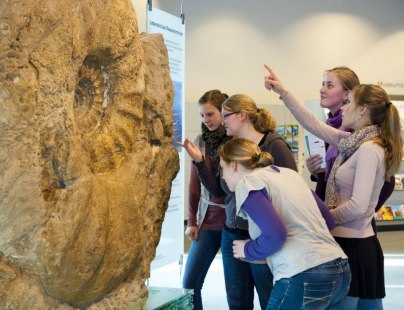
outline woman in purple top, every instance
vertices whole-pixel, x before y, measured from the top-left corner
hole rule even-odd
[[[332,215],[321,200],[310,190],[305,181],[298,173],[290,169],[273,165],[273,159],[270,154],[262,151],[254,142],[237,137],[220,147],[220,166],[222,170],[222,176],[230,191],[235,192],[237,214],[248,219],[250,240],[233,240],[233,254],[236,259],[259,260],[265,258],[273,274],[274,286],[266,309],[338,309],[348,290],[350,278],[350,270],[346,256],[329,232],[335,225]]]
[[[325,141],[338,147],[339,152],[331,169],[326,188],[326,203],[336,221],[336,227],[330,232],[347,255],[352,273],[352,279],[348,295],[340,309],[383,309],[382,299],[385,295],[384,278],[383,252],[371,224],[382,188],[386,180],[390,180],[401,164],[401,152],[402,148],[401,127],[398,111],[383,88],[377,85],[363,84],[356,86],[350,94],[349,101],[342,109],[342,125],[346,128],[353,128],[353,133],[340,130],[328,126],[321,122],[298,100],[285,87],[271,68],[266,66],[269,73],[265,78],[265,87],[279,94],[280,98],[302,126],[312,133]]]
[[[328,118],[325,122],[331,127],[343,130],[350,131],[342,127],[342,112],[341,108],[347,103],[350,94],[354,87],[360,84],[359,78],[353,70],[345,66],[339,66],[332,69],[326,70],[323,76],[322,86],[320,89],[320,107],[329,109]],[[315,192],[321,199],[325,200],[326,183],[334,161],[338,154],[338,150],[335,146],[326,144],[326,169],[320,167],[324,160],[320,155],[316,154],[309,157],[306,161],[307,167],[311,174],[311,180],[317,182]],[[380,193],[379,200],[375,208],[376,212],[391,195],[394,189],[394,176],[388,181],[386,181]],[[376,229],[375,220],[373,220],[372,225],[376,234]]]
[[[221,181],[220,174],[213,175],[211,170],[206,166],[206,162],[197,146],[187,139],[184,140],[183,146],[191,157],[198,172],[198,176],[203,186],[208,190],[210,194],[219,197],[225,196],[226,212],[226,220],[222,234],[221,249],[226,288],[226,292],[229,309],[233,310],[240,309],[254,309],[254,287],[257,292],[262,310],[266,308],[272,290],[272,275],[269,268],[266,264],[256,264],[238,260],[233,257],[232,246],[234,240],[249,239],[247,221],[237,216],[235,210],[235,197],[233,192],[229,191],[225,183]],[[227,135],[241,137],[253,141],[264,151],[271,153],[277,166],[286,167],[294,170],[298,170],[290,148],[283,138],[275,134],[275,120],[266,109],[259,108],[251,97],[241,94],[230,96],[222,105],[222,116]]]
[[[322,86],[320,89],[320,107],[329,109],[328,118],[325,122],[334,128],[345,130],[342,126],[341,108],[348,100],[351,90],[356,86],[360,84],[359,79],[354,71],[347,67],[343,66],[339,66],[329,70],[326,70],[323,77]],[[338,149],[334,146],[326,144],[326,166],[325,170],[320,167],[324,160],[320,155],[316,154],[312,155],[306,160],[306,164],[312,176],[312,180],[317,182],[315,192],[321,199],[325,200],[325,192],[326,182],[329,172],[338,153]]]

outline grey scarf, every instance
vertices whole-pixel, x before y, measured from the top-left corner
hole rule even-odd
[[[380,129],[376,124],[371,126],[367,126],[355,132],[347,138],[341,140],[338,145],[339,154],[336,158],[331,171],[327,182],[326,191],[326,204],[330,210],[336,208],[338,189],[335,179],[336,172],[341,165],[359,148],[361,144],[376,137],[380,136]]]

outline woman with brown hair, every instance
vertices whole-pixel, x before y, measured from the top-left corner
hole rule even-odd
[[[272,275],[269,268],[265,262],[247,262],[234,258],[232,248],[234,240],[246,240],[250,239],[248,232],[248,221],[236,215],[236,203],[234,193],[230,191],[221,179],[220,174],[214,175],[206,164],[203,156],[198,147],[186,140],[183,145],[192,158],[202,184],[214,196],[225,197],[226,211],[226,220],[222,234],[221,248],[225,280],[227,300],[230,309],[254,309],[254,286],[257,292],[262,310],[266,308],[272,290]],[[289,145],[279,135],[275,134],[275,121],[271,114],[265,109],[258,108],[253,99],[247,95],[240,94],[229,97],[223,104],[222,113],[224,125],[228,136],[241,137],[252,141],[264,151],[271,153],[277,166],[290,168],[297,171],[297,167]]]
[[[331,127],[321,122],[300,102],[285,87],[271,68],[266,66],[269,73],[265,78],[265,87],[278,93],[282,101],[304,128],[328,143],[338,147],[339,154],[336,158],[329,176],[326,189],[326,203],[336,221],[337,225],[331,232],[348,257],[352,273],[352,279],[349,292],[342,309],[382,309],[382,299],[385,295],[384,278],[383,252],[371,224],[380,193],[384,183],[389,180],[399,168],[401,161],[401,154],[402,146],[400,117],[396,108],[391,102],[385,90],[377,85],[361,84],[354,88],[347,102],[342,109],[342,127],[354,129],[353,133],[342,131]]]
[[[185,234],[191,242],[186,263],[183,281],[183,288],[194,289],[193,299],[194,309],[203,309],[201,292],[206,275],[214,258],[220,248],[221,243],[222,231],[226,216],[224,206],[224,199],[211,195],[201,183],[198,177],[195,166],[191,164],[191,171],[189,185],[188,214],[187,227]],[[222,123],[222,117],[221,110],[223,102],[229,97],[217,89],[206,92],[199,100],[198,107],[202,119],[201,130],[202,132],[195,137],[194,143],[201,151],[204,156],[206,164],[210,169],[212,174],[216,176],[219,166],[219,157],[218,150],[219,146],[228,140],[225,129]]]

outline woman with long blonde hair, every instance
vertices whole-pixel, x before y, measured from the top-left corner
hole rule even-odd
[[[336,158],[329,176],[326,189],[326,202],[338,225],[330,232],[348,256],[352,274],[352,279],[349,292],[342,309],[382,309],[382,299],[385,295],[383,253],[371,224],[381,189],[386,180],[390,179],[399,168],[401,161],[401,152],[403,144],[401,136],[401,126],[398,111],[383,88],[377,85],[361,84],[354,88],[347,103],[342,107],[342,127],[351,128],[355,131],[351,133],[332,128],[321,122],[300,102],[286,88],[272,69],[266,66],[269,73],[265,78],[265,87],[279,94],[280,98],[303,127],[328,143],[338,147],[339,154]]]

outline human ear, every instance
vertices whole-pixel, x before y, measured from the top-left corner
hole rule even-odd
[[[351,92],[349,89],[348,91],[346,91],[343,97],[344,102],[345,101],[349,100],[349,99]]]
[[[367,114],[368,112],[368,108],[366,106],[362,106],[361,108],[360,106],[359,114],[361,117]]]
[[[246,111],[241,110],[239,114],[241,118],[241,120],[243,120],[247,118],[248,114],[247,115]]]

